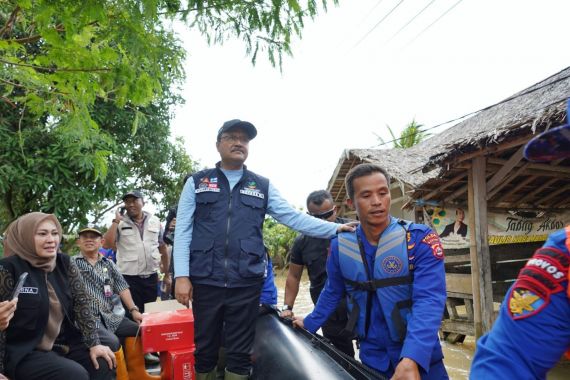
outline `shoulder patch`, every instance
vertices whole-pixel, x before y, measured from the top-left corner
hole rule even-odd
[[[429,245],[431,249],[434,256],[438,259],[444,259],[444,252],[438,235],[433,232],[429,232],[422,240],[422,243]]]
[[[527,289],[521,288],[513,288],[509,297],[508,303],[509,313],[514,320],[526,318],[536,314],[546,306],[550,302],[539,294]]]
[[[569,261],[564,253],[554,248],[549,247],[538,249],[533,256],[520,271],[517,279],[508,297],[509,314],[515,320],[529,317],[538,313],[549,304],[551,295],[565,290],[561,282],[566,281],[568,273]]]

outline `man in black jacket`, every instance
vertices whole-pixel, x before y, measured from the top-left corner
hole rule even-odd
[[[291,259],[286,284],[283,310],[281,314],[283,317],[292,316],[292,311],[298,292],[303,269],[306,265],[309,274],[311,299],[315,305],[327,279],[326,266],[330,240],[311,237],[302,234],[296,238],[291,251]],[[354,350],[351,337],[342,333],[347,321],[347,312],[346,303],[344,300],[329,319],[326,324],[322,326],[324,336],[331,341],[335,347],[350,356],[354,357]],[[337,217],[336,207],[331,194],[323,189],[310,193],[307,199],[308,214],[316,218],[338,223],[345,223],[349,221]]]

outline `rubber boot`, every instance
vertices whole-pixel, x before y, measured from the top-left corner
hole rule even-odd
[[[213,370],[207,373],[200,373],[196,372],[196,380],[216,380],[216,368],[213,369]]]
[[[231,372],[226,369],[225,371],[225,375],[224,380],[245,380],[249,379],[249,376],[247,375],[242,375]]]
[[[142,348],[142,344],[141,340],[134,337],[127,337],[124,344],[126,361],[129,378],[131,380],[160,380],[160,376],[156,376],[150,375],[146,372],[145,366],[144,355]]]
[[[122,347],[120,347],[118,351],[115,352],[115,356],[117,365],[116,372],[116,380],[129,380],[129,376],[127,370],[125,359]]]

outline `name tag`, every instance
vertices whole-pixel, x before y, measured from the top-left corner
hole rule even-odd
[[[38,294],[38,288],[36,287],[23,287],[20,293],[23,294]]]
[[[262,199],[264,199],[264,194],[257,190],[243,189],[241,189],[240,192],[242,194],[255,197]]]
[[[201,188],[195,189],[195,193],[209,192],[213,192],[217,193],[220,192],[220,188],[206,187]]]

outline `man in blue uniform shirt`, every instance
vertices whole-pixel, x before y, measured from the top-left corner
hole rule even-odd
[[[508,291],[492,330],[478,341],[470,375],[470,379],[546,379],[547,372],[559,361],[564,352],[570,349],[570,294],[568,288],[568,272],[570,257],[570,225],[563,229],[551,234],[545,243],[522,268],[516,281]],[[570,158],[570,126],[568,124],[543,133],[531,140],[525,149],[525,156],[528,160],[540,162]]]
[[[258,312],[261,292],[267,265],[265,248],[263,244],[262,228],[265,215],[269,214],[279,222],[299,231],[316,237],[329,238],[335,235],[338,230],[354,230],[351,226],[322,221],[300,212],[289,205],[267,179],[247,169],[244,163],[248,156],[249,143],[257,134],[257,130],[251,123],[235,119],[224,123],[218,132],[216,146],[221,158],[214,169],[207,169],[196,173],[186,182],[178,204],[176,230],[174,242],[175,295],[178,301],[186,305],[191,301],[195,317],[196,371],[198,379],[213,379],[220,345],[223,339],[226,350],[226,370],[225,379],[247,379],[251,369],[250,352],[253,344],[255,320]]]
[[[314,333],[325,322],[345,294],[349,297],[348,306],[356,320],[355,326],[360,345],[360,358],[363,363],[394,379],[447,379],[438,333],[442,318],[446,298],[443,250],[438,237],[429,227],[401,220],[390,216],[390,177],[384,169],[374,164],[362,164],[355,167],[347,174],[345,182],[349,198],[347,203],[355,209],[361,224],[354,233],[342,233],[331,242],[331,250],[327,265],[328,279],[314,311],[305,318],[296,317],[293,323]]]

